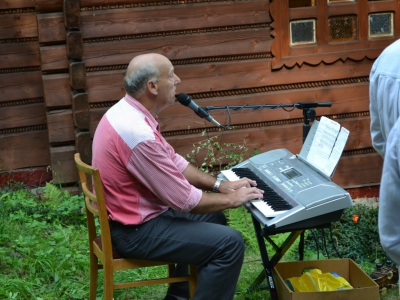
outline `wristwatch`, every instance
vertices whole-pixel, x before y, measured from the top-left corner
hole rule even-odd
[[[215,183],[213,188],[213,192],[218,193],[219,193],[219,189],[220,185],[223,180],[221,178],[217,178],[216,182]]]

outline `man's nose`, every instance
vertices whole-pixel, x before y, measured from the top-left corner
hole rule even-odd
[[[181,84],[180,83],[181,81],[179,77],[175,74],[174,73],[175,79],[175,85]]]

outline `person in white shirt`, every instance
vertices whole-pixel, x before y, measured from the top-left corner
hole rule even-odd
[[[400,224],[396,221],[400,213],[400,186],[399,159],[398,147],[396,142],[400,133],[398,124],[394,130],[393,126],[400,116],[400,40],[397,40],[386,48],[381,54],[375,62],[370,73],[370,116],[371,120],[370,129],[373,147],[384,159],[384,164],[381,181],[379,200],[379,208],[378,223],[380,239],[382,247],[393,261],[400,265]],[[388,138],[390,132],[390,138]]]

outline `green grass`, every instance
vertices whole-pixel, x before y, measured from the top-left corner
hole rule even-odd
[[[83,211],[83,201],[81,196],[72,196],[48,183],[46,188],[40,188],[35,195],[23,185],[13,185],[0,190],[0,299],[88,299],[89,268],[86,223]],[[382,252],[366,244],[354,242],[354,237],[363,242],[363,236],[373,240],[373,245],[379,244],[376,226],[372,221],[376,218],[377,211],[366,210],[363,206],[346,211],[341,221],[333,227],[334,237],[343,256],[351,257],[368,273],[372,272],[376,260],[384,259]],[[226,211],[230,226],[242,231],[246,244],[245,258],[237,288],[236,300],[270,299],[268,290],[257,290],[249,293],[248,288],[263,269],[255,237],[250,215],[241,208]],[[119,300],[138,299],[163,299],[168,288],[164,285],[159,285],[116,291],[114,298]],[[135,276],[142,278],[153,276],[164,276],[167,270],[158,267],[117,273],[116,280],[123,281],[126,277]],[[316,245],[322,235],[308,234],[306,241],[306,259],[316,259],[318,255]],[[281,260],[295,260],[297,246],[296,242]],[[335,251],[327,245],[326,249],[319,248],[319,258],[325,258]],[[381,299],[388,300],[398,299],[398,290],[391,290]],[[349,219],[353,213],[357,213],[361,216],[359,224],[352,223]],[[100,272],[98,291],[98,299],[102,299],[102,272]],[[286,238],[286,234],[272,237],[278,245]]]

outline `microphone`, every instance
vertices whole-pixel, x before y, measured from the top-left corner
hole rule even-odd
[[[188,107],[194,111],[199,117],[204,118],[218,127],[222,127],[214,118],[209,115],[208,111],[197,105],[188,95],[184,93],[181,93],[177,95],[177,100],[183,105]]]

